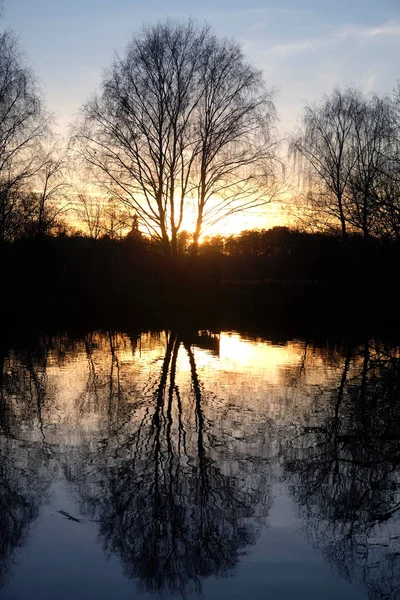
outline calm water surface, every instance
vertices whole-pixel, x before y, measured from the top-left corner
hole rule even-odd
[[[177,597],[280,599],[400,599],[400,347],[369,339],[360,344],[318,344],[297,340],[279,343],[229,332],[203,333],[148,332],[139,334],[96,332],[83,336],[61,335],[3,349],[0,406],[0,597],[5,600],[46,599],[87,600]]]

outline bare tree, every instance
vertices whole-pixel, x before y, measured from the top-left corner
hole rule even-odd
[[[339,229],[345,239],[350,232],[360,232],[364,238],[372,237],[398,239],[400,229],[400,205],[399,201],[400,181],[400,146],[399,123],[396,100],[386,97],[381,98],[375,95],[367,97],[352,88],[343,92],[335,89],[330,97],[325,97],[321,103],[306,107],[303,119],[303,129],[293,137],[290,149],[298,161],[306,193],[299,197],[300,211],[305,215],[307,226],[320,229]]]
[[[67,179],[68,156],[66,150],[53,140],[48,147],[42,146],[42,165],[31,183],[31,189],[27,196],[27,217],[25,225],[25,232],[35,237],[41,237],[56,232],[62,223],[62,219],[70,208],[69,194],[71,187]]]
[[[358,109],[360,101],[359,92],[349,89],[343,92],[336,88],[330,97],[325,96],[322,102],[305,107],[303,119],[303,127],[293,138],[291,144],[291,151],[297,159],[305,182],[309,190],[307,196],[313,217],[329,225],[339,224],[342,236],[346,238],[348,231],[347,214],[349,186],[355,162],[354,150],[351,142],[353,133],[354,117]]]
[[[385,183],[390,167],[393,142],[393,125],[391,104],[388,98],[380,98],[375,95],[368,99],[359,99],[357,110],[353,113],[352,144],[354,160],[353,168],[350,178],[350,193],[349,208],[347,217],[351,226],[362,233],[365,239],[373,234],[381,235],[382,224],[381,187],[388,189]]]
[[[389,104],[391,130],[389,143],[386,145],[383,152],[385,161],[378,180],[377,191],[379,211],[380,215],[381,235],[390,239],[400,240],[400,83],[398,86]]]
[[[112,239],[122,239],[132,230],[135,214],[130,206],[121,204],[114,196],[106,200],[103,207],[102,218],[102,234]]]
[[[378,230],[376,227],[374,232],[384,239],[393,240],[400,240],[400,174],[397,168],[396,164],[391,163],[390,165],[386,165],[385,172],[379,178],[376,193],[376,207],[379,212]]]
[[[95,240],[99,238],[102,232],[102,225],[101,221],[102,217],[102,207],[100,198],[91,196],[85,193],[80,193],[78,196],[75,210],[79,224],[83,225],[89,237]]]
[[[244,62],[242,51],[235,43],[227,41],[220,42],[214,38],[210,42],[202,68],[201,79],[203,86],[197,121],[198,135],[200,142],[199,155],[196,161],[194,177],[196,205],[196,225],[194,233],[194,247],[195,251],[204,228],[214,225],[232,214],[256,208],[273,199],[281,190],[276,174],[277,163],[275,154],[276,146],[272,138],[275,113],[271,92],[266,90],[261,73]]]
[[[80,224],[84,227],[85,232],[91,239],[97,239],[102,236],[106,236],[112,239],[122,239],[134,228],[136,220],[131,207],[122,204],[114,197],[105,198],[85,192],[80,192],[77,197],[77,200],[74,211]]]
[[[124,58],[117,58],[104,76],[101,93],[84,106],[76,131],[75,140],[82,155],[97,175],[98,180],[106,190],[136,210],[141,226],[151,235],[161,239],[166,256],[177,255],[178,235],[188,214],[194,216],[193,247],[196,252],[199,238],[204,228],[233,213],[264,204],[270,200],[275,188],[272,165],[274,148],[272,133],[275,114],[271,93],[266,89],[260,72],[246,63],[241,50],[235,42],[217,40],[207,26],[197,27],[192,22],[177,24],[167,21],[144,29],[129,45]]]
[[[43,166],[42,156],[38,149],[39,142],[48,131],[48,119],[43,111],[37,86],[33,75],[29,69],[25,66],[16,41],[11,33],[7,32],[0,35],[0,237],[1,241],[13,239],[25,217],[24,196],[28,184]]]

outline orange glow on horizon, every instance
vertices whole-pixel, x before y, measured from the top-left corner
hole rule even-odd
[[[204,228],[199,241],[203,242],[208,238],[219,235],[224,236],[237,235],[246,230],[263,229],[270,229],[277,226],[290,226],[294,221],[289,209],[291,196],[287,191],[280,195],[280,200],[271,202],[252,210],[240,212],[224,217],[214,225]],[[196,219],[195,206],[188,203],[184,213],[180,232],[187,231],[191,236],[195,229]],[[85,185],[81,183],[83,193],[94,206],[101,205],[107,206],[107,201],[102,193],[93,185]],[[68,217],[68,222],[72,227],[85,232],[87,228],[84,223],[78,216],[76,211],[79,202],[77,197],[70,200],[72,208]],[[149,235],[143,226],[139,228],[145,236]],[[131,230],[127,227],[126,234]],[[118,207],[118,199],[115,206]]]

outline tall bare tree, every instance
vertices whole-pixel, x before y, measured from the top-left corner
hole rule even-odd
[[[382,198],[381,187],[387,188],[385,182],[391,169],[393,146],[393,124],[391,104],[388,98],[381,98],[375,95],[370,98],[359,98],[357,109],[354,111],[351,141],[350,143],[354,160],[349,186],[350,196],[347,218],[351,226],[362,233],[365,239],[374,234],[380,235],[382,227]]]
[[[25,65],[14,36],[9,31],[0,35],[0,240],[12,240],[25,217],[24,196],[28,184],[43,166],[43,156],[38,150],[38,144],[48,132],[49,122],[41,106],[40,95],[33,74]]]
[[[124,203],[134,208],[142,225],[149,233],[162,241],[166,255],[176,255],[178,248],[178,236],[189,213],[193,218],[193,247],[195,252],[204,228],[233,213],[265,204],[276,190],[273,174],[274,145],[272,135],[275,113],[271,93],[266,89],[260,72],[246,63],[240,48],[236,43],[217,39],[207,26],[198,27],[191,22],[179,24],[166,21],[145,29],[131,41],[123,58],[116,58],[111,68],[104,75],[101,92],[84,106],[76,131],[75,140],[82,155],[95,172],[101,185]]]
[[[339,225],[342,236],[346,238],[348,231],[347,217],[349,185],[355,162],[355,156],[353,146],[351,142],[353,133],[354,117],[358,110],[361,97],[357,91],[349,89],[343,92],[336,88],[329,97],[325,96],[322,101],[305,107],[303,118],[303,128],[296,133],[291,142],[291,150],[298,161],[308,192],[307,196],[310,203],[310,210],[314,217],[328,225]]]
[[[307,225],[321,229],[339,229],[345,239],[349,233],[361,233],[365,239],[370,237],[398,239],[400,228],[400,125],[397,97],[366,96],[357,90],[348,89],[343,92],[337,89],[321,102],[305,108],[303,127],[292,139],[291,150],[296,158],[306,193],[300,199],[301,211],[305,214]]]
[[[384,147],[384,165],[380,175],[378,189],[378,195],[381,229],[382,235],[391,239],[400,240],[400,82],[391,100],[389,108],[390,109],[391,137],[390,142]]]

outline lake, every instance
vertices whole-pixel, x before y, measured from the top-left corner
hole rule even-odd
[[[400,345],[380,339],[346,340],[269,339],[264,335],[203,330],[67,333],[15,340],[1,349],[2,370],[0,408],[0,598],[7,600],[93,600],[172,597],[218,599],[392,600],[400,597]]]

